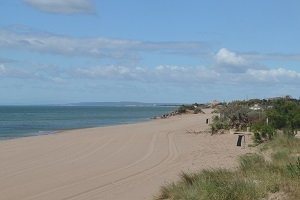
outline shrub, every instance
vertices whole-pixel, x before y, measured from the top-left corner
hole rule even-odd
[[[177,110],[179,114],[182,114],[187,112],[187,108],[183,105],[181,106],[180,106]]]
[[[203,113],[204,113],[201,108],[200,106],[199,108],[199,104],[195,103],[196,104],[188,105],[182,105],[179,107],[178,107],[177,111],[179,114],[183,114],[187,112],[188,111],[193,111],[194,114]]]
[[[300,102],[291,100],[292,99],[283,99],[276,101],[274,104],[274,108],[268,111],[268,113],[267,113],[270,123],[274,128],[279,129],[286,129],[285,133],[292,134],[290,135],[295,135],[296,131],[300,128]]]
[[[262,124],[256,124],[252,126],[252,130],[254,133],[254,139],[256,143],[260,143],[267,140],[271,140],[273,137],[275,133],[275,129],[272,127],[268,125]]]
[[[220,118],[219,116],[214,116],[212,120],[212,124],[210,124],[212,133],[213,134],[217,133],[218,131],[224,129],[224,130],[228,130],[230,127],[229,122],[228,120],[224,118]]]
[[[254,142],[257,144],[259,144],[263,142],[261,135],[260,136],[259,132],[254,132]]]
[[[204,113],[201,108],[197,107],[195,108],[194,109],[194,114],[203,113]]]

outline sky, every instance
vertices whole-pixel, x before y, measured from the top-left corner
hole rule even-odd
[[[123,0],[0,0],[0,105],[55,104],[81,102],[130,101],[172,103],[205,103],[213,100],[228,101],[239,99],[264,98],[289,95],[299,99],[300,71],[300,1],[296,0],[228,0],[224,1],[216,0]]]

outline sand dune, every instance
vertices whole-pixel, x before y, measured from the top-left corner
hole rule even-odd
[[[161,120],[154,120],[149,122],[127,125],[66,131],[58,134],[17,139],[8,141],[0,141],[0,200],[112,200],[131,200],[152,199],[153,195],[157,194],[159,187],[165,183],[178,179],[178,174],[182,171],[194,171],[199,169],[215,167],[233,167],[237,165],[236,158],[240,155],[250,150],[235,147],[237,136],[231,135],[225,135],[211,136],[207,134],[185,134],[189,130],[204,130],[209,127],[205,124],[205,118],[210,118],[212,114],[200,114],[179,116]]]

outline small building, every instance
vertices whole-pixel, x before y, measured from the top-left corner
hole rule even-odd
[[[220,105],[221,105],[223,104],[219,101],[215,100],[211,102],[210,105],[211,108],[214,108]]]
[[[250,109],[256,111],[262,110],[262,107],[257,104],[253,104],[255,105],[249,108]]]

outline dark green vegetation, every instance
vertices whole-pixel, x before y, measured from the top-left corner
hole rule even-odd
[[[300,105],[299,101],[292,101],[283,100],[279,101],[276,101],[273,106],[273,109],[269,110],[267,114],[270,120],[270,125],[275,128],[278,129],[282,129],[285,133],[293,135],[295,135],[298,128],[299,130],[300,126]]]
[[[262,143],[264,141],[271,140],[276,132],[275,133],[275,129],[272,126],[259,123],[252,125],[251,130],[253,131],[254,135],[254,140],[256,144]]]
[[[300,127],[300,101],[289,98],[281,98],[283,99],[265,100],[255,100],[255,103],[249,101],[233,102],[219,108],[220,117],[215,118],[212,127],[219,129],[223,129],[234,128],[242,130],[246,127],[250,127],[255,135],[254,139],[258,144],[262,143],[258,152],[253,154],[247,154],[240,157],[238,168],[234,170],[220,169],[203,170],[197,173],[188,174],[182,172],[180,181],[163,186],[155,199],[158,200],[166,199],[175,200],[252,200],[269,199],[270,195],[274,199],[287,199],[296,200],[300,199],[300,139],[294,137],[296,132]],[[249,109],[256,104],[262,109],[257,110]]]
[[[181,105],[176,111],[180,114],[182,114],[190,112],[195,113],[193,114],[203,113],[202,108],[206,107],[204,106],[206,105],[200,104],[194,103],[196,104],[188,105]]]
[[[288,96],[284,98],[271,99],[267,100],[260,100],[256,99],[247,101],[236,101],[225,104],[217,109],[219,116],[215,116],[211,125],[212,133],[216,133],[221,129],[227,129],[245,130],[248,126],[255,134],[255,141],[258,143],[271,139],[275,133],[275,130],[282,130],[286,134],[295,135],[300,128],[300,101]]]
[[[207,107],[203,104],[199,104],[195,103],[196,104],[188,105],[182,105],[178,107],[175,111],[165,114],[164,114],[159,118],[167,118],[172,116],[184,114],[191,113],[195,114],[204,113],[201,109]]]

